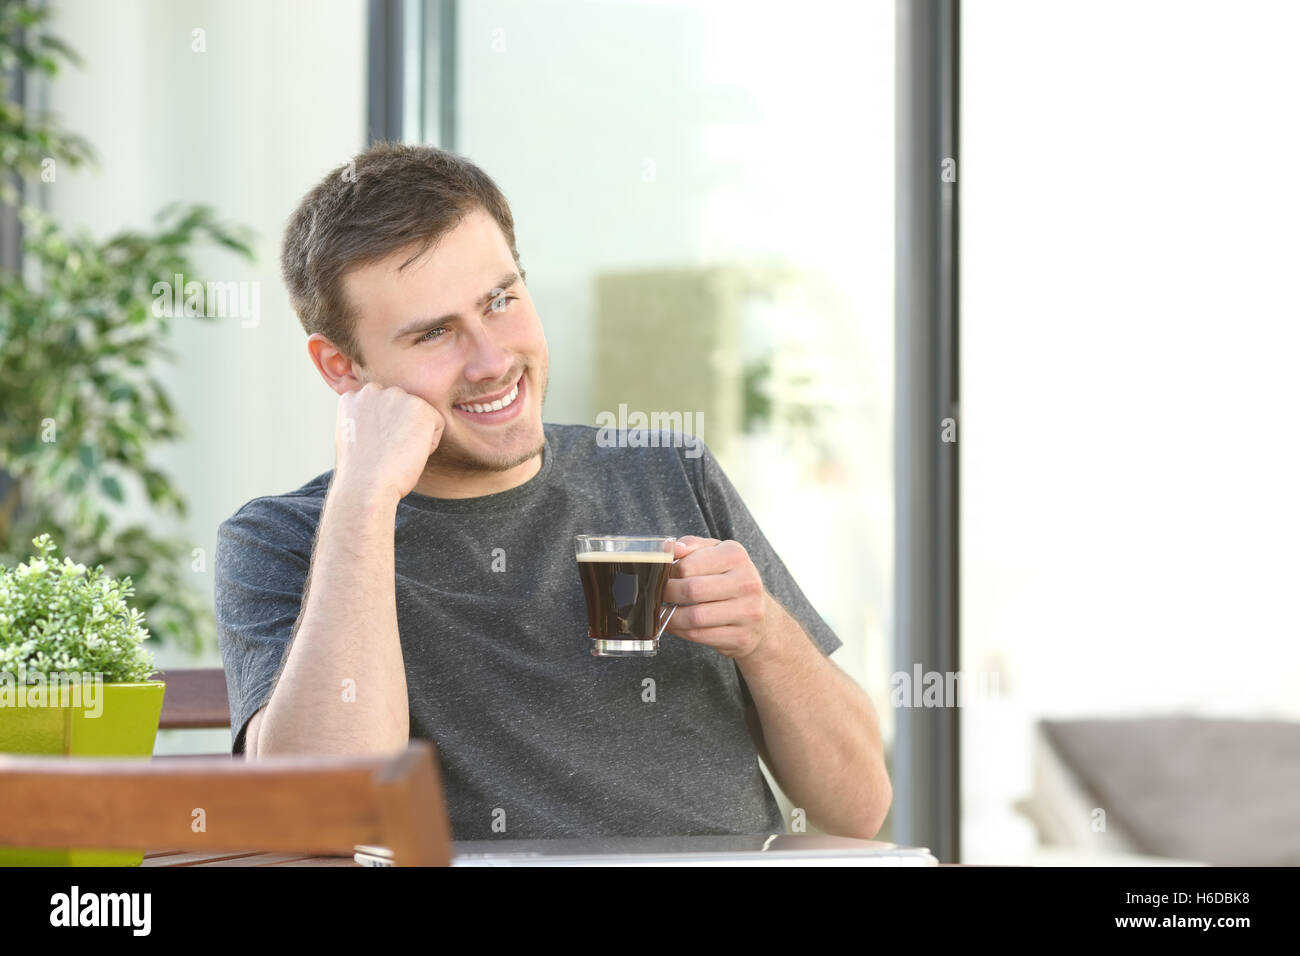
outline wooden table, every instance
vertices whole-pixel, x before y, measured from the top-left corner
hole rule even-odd
[[[313,856],[305,854],[279,853],[263,853],[243,851],[206,851],[156,850],[146,852],[141,867],[172,867],[195,866],[237,867],[286,866],[360,867],[352,856]]]

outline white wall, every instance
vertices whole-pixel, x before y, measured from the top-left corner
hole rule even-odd
[[[1017,1],[963,6],[962,324],[963,666],[1002,669],[1002,703],[963,712],[967,853],[1026,836],[1006,807],[1029,787],[1028,725],[1036,718],[1185,713],[1300,718],[1293,677],[1300,667],[1300,643],[1293,595],[1300,575],[1300,500],[1295,496],[1300,460],[1291,427],[1300,327],[1295,284],[1300,204],[1289,165],[1300,150],[1294,99],[1300,76],[1293,40],[1300,34],[1300,8],[1288,3],[1102,2],[1084,6]]]

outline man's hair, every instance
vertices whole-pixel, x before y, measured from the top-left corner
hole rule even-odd
[[[486,173],[462,156],[432,146],[380,141],[321,180],[305,197],[291,217],[285,231],[281,261],[282,273],[293,307],[308,335],[320,333],[351,359],[364,366],[357,336],[355,305],[346,301],[342,280],[345,273],[412,246],[411,262],[480,207],[497,222],[521,276],[525,276],[516,247],[512,212],[502,192]]]

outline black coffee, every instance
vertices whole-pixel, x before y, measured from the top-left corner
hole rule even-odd
[[[672,560],[671,554],[651,552],[612,553],[588,552],[578,555],[578,566],[586,597],[589,631],[591,639],[624,639],[653,640],[658,629],[657,617]]]

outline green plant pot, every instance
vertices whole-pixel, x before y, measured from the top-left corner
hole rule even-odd
[[[0,752],[33,755],[44,755],[148,757],[153,753],[166,685],[161,680],[136,683],[102,684],[102,696],[93,708],[42,704],[38,699],[30,706],[0,707]],[[0,866],[137,866],[142,862],[144,851],[0,847]],[[25,702],[33,701],[32,688],[21,688]]]

